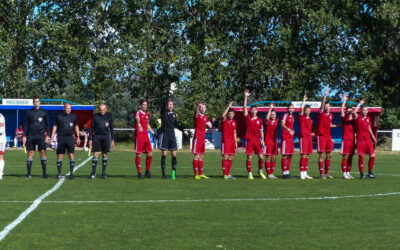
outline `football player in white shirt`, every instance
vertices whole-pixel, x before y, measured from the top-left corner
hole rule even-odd
[[[3,176],[4,162],[4,155],[6,143],[7,142],[6,138],[5,123],[5,119],[3,115],[1,113],[0,116],[0,180],[1,180]]]

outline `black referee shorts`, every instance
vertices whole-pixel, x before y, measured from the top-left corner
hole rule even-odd
[[[110,135],[94,135],[92,143],[92,152],[99,152],[106,153],[110,152],[110,148],[111,144]]]
[[[177,144],[176,140],[175,135],[168,134],[162,133],[160,137],[160,149],[163,150],[173,151],[177,150]]]
[[[75,140],[73,136],[59,136],[57,140],[57,149],[56,153],[59,154],[65,154],[65,151],[67,151],[69,155],[69,153],[74,153],[75,145]]]
[[[42,135],[28,135],[26,145],[27,150],[30,151],[34,151],[36,150],[36,146],[38,146],[38,150],[40,151],[42,150],[46,150],[45,136],[44,134]]]

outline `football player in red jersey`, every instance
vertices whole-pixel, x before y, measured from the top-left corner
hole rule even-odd
[[[307,99],[307,95],[304,95],[299,115],[300,132],[299,137],[300,152],[301,156],[300,159],[300,179],[314,179],[307,174],[309,161],[309,155],[313,154],[313,146],[312,142],[313,130],[313,122],[310,116],[311,110],[310,105],[306,105],[305,103]]]
[[[369,168],[368,177],[371,178],[375,178],[375,177],[372,171],[374,167],[375,155],[375,151],[374,147],[373,142],[376,143],[377,141],[371,127],[371,123],[370,119],[368,115],[368,109],[366,106],[362,106],[361,110],[360,115],[357,114],[358,110],[365,102],[363,99],[357,106],[354,112],[354,117],[356,121],[355,123],[356,127],[357,152],[359,156],[359,161],[360,179],[364,179],[364,156],[369,154]]]
[[[192,152],[194,155],[193,164],[194,174],[196,180],[201,179],[208,179],[210,178],[203,174],[203,161],[205,150],[205,143],[206,125],[210,128],[213,126],[205,114],[206,106],[203,102],[199,102],[196,109],[194,116],[195,132],[193,140],[192,148]]]
[[[237,138],[236,129],[237,125],[235,120],[233,119],[235,114],[234,110],[231,107],[234,102],[230,102],[228,106],[222,115],[221,121],[222,131],[222,138],[221,153],[223,157],[222,162],[222,169],[224,176],[225,180],[231,179],[235,179],[235,177],[231,176],[230,173],[234,156],[237,148]]]
[[[282,133],[281,140],[281,151],[282,157],[281,164],[283,176],[284,179],[288,179],[293,178],[290,174],[291,160],[294,153],[294,137],[295,133],[294,128],[294,116],[293,114],[294,110],[294,106],[291,102],[287,107],[288,112],[284,114],[281,120]]]
[[[252,166],[251,162],[253,153],[254,151],[258,156],[258,165],[259,169],[258,173],[262,179],[266,179],[266,176],[262,173],[264,163],[263,156],[264,137],[263,126],[262,120],[256,115],[258,111],[257,106],[254,105],[250,107],[250,115],[247,109],[247,99],[250,95],[250,91],[245,89],[244,93],[244,97],[243,114],[246,120],[246,133],[245,137],[246,141],[246,152],[247,158],[246,165],[248,173],[248,178],[251,180],[255,179],[252,174]]]
[[[156,135],[149,124],[149,114],[147,113],[147,109],[148,105],[146,100],[140,100],[140,109],[135,114],[136,131],[135,135],[136,143],[136,166],[138,174],[138,179],[143,179],[143,175],[141,173],[141,156],[143,153],[147,155],[146,160],[146,168],[145,177],[152,178],[150,171],[152,160],[152,147],[148,133],[149,130],[154,136]]]
[[[339,126],[332,124],[333,119],[333,115],[330,111],[330,104],[326,100],[329,90],[326,90],[320,107],[318,115],[317,138],[317,150],[319,154],[318,167],[319,165],[320,177],[323,179],[330,178],[334,178],[329,173],[331,158],[334,145],[334,142],[332,138],[331,132],[331,128]],[[325,175],[323,167],[324,164],[324,157],[326,153],[325,162]]]
[[[267,172],[267,177],[270,179],[278,179],[274,174],[276,163],[276,156],[278,153],[278,148],[277,135],[279,119],[278,120],[276,110],[274,110],[275,105],[271,102],[270,108],[267,114],[266,118],[264,122],[266,127],[265,132],[265,144],[264,148],[263,153],[266,157],[265,163],[265,167]]]
[[[345,108],[346,102],[348,99],[347,95],[343,94],[343,102],[341,107],[342,131],[342,144],[341,146],[342,162],[341,164],[343,177],[345,179],[354,179],[350,174],[352,163],[353,156],[355,152],[355,120],[353,116],[353,109],[350,107]]]

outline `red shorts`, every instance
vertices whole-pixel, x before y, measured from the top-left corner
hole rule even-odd
[[[308,137],[304,137],[299,139],[300,150],[300,154],[304,154],[309,155],[313,154],[313,148],[312,137],[310,136]]]
[[[149,138],[143,138],[137,137],[136,140],[136,153],[148,153],[152,152],[152,146]]]
[[[354,140],[342,140],[341,149],[341,154],[344,155],[354,155],[355,151],[355,144]]]
[[[262,151],[261,142],[259,141],[253,141],[247,140],[246,143],[246,155],[252,155],[254,151],[256,154],[260,154],[264,153]]]
[[[192,142],[192,153],[196,155],[196,154],[203,155],[205,154],[205,139],[202,139],[194,138]]]
[[[222,142],[221,149],[221,154],[224,155],[235,155],[236,149],[236,143],[234,142]]]
[[[357,151],[358,155],[371,155],[375,153],[375,150],[372,141],[358,141],[357,144]]]
[[[293,155],[294,153],[294,140],[292,139],[288,139],[290,140],[282,140],[281,143],[281,154],[284,155]]]
[[[263,149],[263,154],[268,156],[273,155],[277,155],[278,153],[278,145],[275,141],[275,143],[266,143]]]
[[[317,149],[318,153],[327,152],[329,153],[333,151],[334,144],[331,136],[317,136]]]

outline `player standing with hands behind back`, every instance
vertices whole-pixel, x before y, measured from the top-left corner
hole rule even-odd
[[[89,135],[89,145],[94,153],[94,156],[92,162],[92,171],[89,179],[94,179],[96,175],[96,171],[98,160],[99,153],[102,152],[102,178],[106,179],[106,170],[108,158],[107,157],[107,153],[110,152],[110,148],[114,148],[114,136],[113,119],[111,115],[107,113],[107,106],[104,104],[99,104],[99,113],[95,114],[92,119]]]
[[[47,161],[45,152],[46,148],[46,143],[48,144],[50,140],[49,136],[50,132],[48,113],[40,108],[40,99],[37,95],[33,99],[34,108],[26,113],[24,126],[23,143],[26,147],[28,151],[27,164],[27,173],[26,178],[31,178],[31,171],[34,153],[37,146],[40,153],[41,161],[42,168],[43,178],[48,178],[46,171]]]

